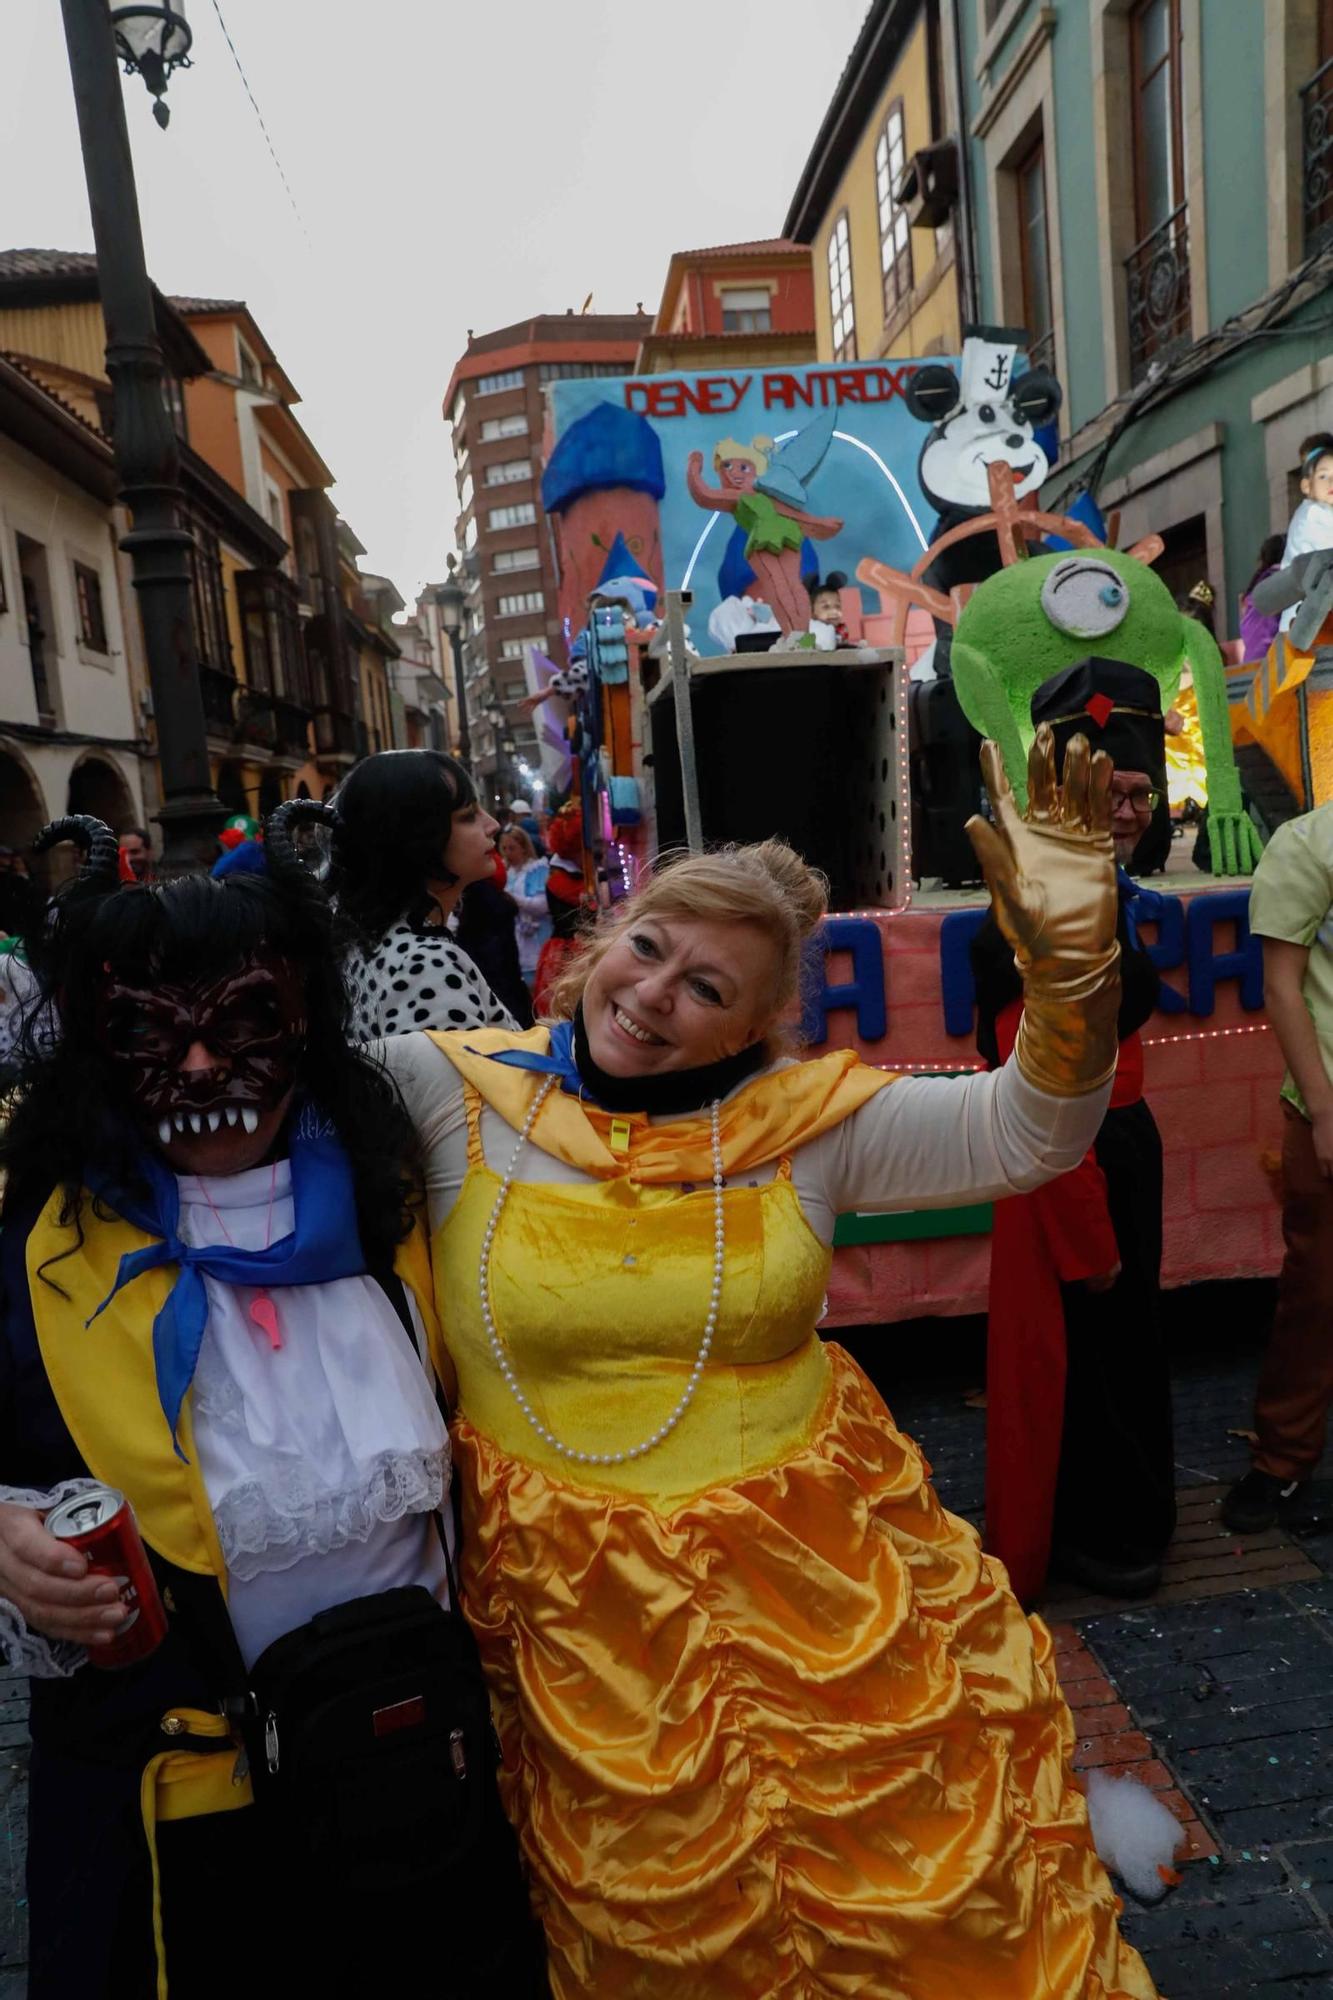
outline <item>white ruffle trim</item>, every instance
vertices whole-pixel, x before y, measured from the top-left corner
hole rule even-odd
[[[214,1518],[220,1545],[229,1572],[240,1581],[290,1568],[307,1557],[326,1554],[351,1543],[365,1543],[377,1525],[440,1509],[449,1491],[450,1455],[447,1443],[438,1452],[387,1453],[359,1470],[357,1485],[334,1493],[322,1487],[304,1464],[280,1461],[265,1468],[264,1476],[236,1485],[214,1507]]]
[[[87,1660],[87,1651],[75,1642],[51,1639],[32,1631],[16,1605],[0,1597],[0,1651],[12,1671],[37,1679],[69,1679]],[[67,1479],[48,1491],[0,1486],[0,1503],[47,1512],[67,1498],[90,1489],[98,1483],[88,1478]]]

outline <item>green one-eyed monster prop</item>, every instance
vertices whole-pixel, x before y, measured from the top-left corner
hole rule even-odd
[[[998,742],[1014,792],[1025,806],[1027,753],[1033,734],[1030,714],[1032,695],[1051,675],[1089,655],[1118,659],[1148,671],[1160,684],[1163,710],[1171,708],[1185,666],[1191,670],[1199,714],[1208,784],[1208,825],[1212,873],[1229,876],[1249,873],[1258,861],[1262,843],[1244,807],[1233,752],[1223,663],[1216,642],[1199,623],[1180,614],[1166,585],[1137,557],[1108,547],[1034,556],[1011,562],[977,586],[957,620],[952,649],[952,672],[961,707],[976,730]]]

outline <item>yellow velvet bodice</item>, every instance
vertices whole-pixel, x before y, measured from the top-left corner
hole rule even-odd
[[[573,1483],[635,1494],[662,1508],[775,1463],[804,1440],[818,1417],[829,1381],[826,1359],[816,1333],[831,1255],[808,1227],[785,1167],[765,1186],[728,1185],[724,1197],[725,1255],[720,1313],[709,1362],[680,1425],[641,1459],[620,1466],[571,1464],[540,1439],[517,1404],[492,1355],[480,1309],[479,1259],[500,1179],[482,1160],[475,1135],[477,1099],[470,1090],[471,1162],[459,1199],[435,1238],[433,1259],[443,1335],[457,1371],[460,1415],[503,1450]],[[634,1446],[664,1424],[687,1383],[707,1320],[713,1265],[713,1191],[639,1183],[627,1171],[616,1178],[575,1185],[512,1184],[491,1249],[491,1297],[495,1323],[521,1387],[543,1424],[571,1448],[604,1454]]]

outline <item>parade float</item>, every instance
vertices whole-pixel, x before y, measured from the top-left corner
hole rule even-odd
[[[1208,786],[1207,873],[1195,869],[1167,821],[1154,853],[1167,869],[1142,878],[1133,916],[1164,978],[1160,1009],[1145,1031],[1146,1087],[1167,1147],[1163,1283],[1273,1275],[1281,1259],[1280,1218],[1270,1176],[1280,1140],[1280,1052],[1263,1016],[1262,950],[1248,930],[1248,878],[1260,846],[1243,804],[1231,740],[1238,704],[1212,636],[1180,612],[1152,569],[1156,538],[1123,551],[1092,508],[1077,518],[1041,512],[1036,491],[1053,455],[1058,385],[1021,367],[1017,336],[989,329],[954,363],[893,361],[776,371],[557,382],[550,393],[543,500],[553,529],[571,668],[540,712],[549,781],[581,801],[588,900],[612,899],[659,850],[783,833],[830,876],[834,906],[810,965],[801,1027],[809,1049],[855,1047],[868,1062],[898,1072],[955,1074],[978,1067],[969,945],[988,905],[957,837],[976,800],[977,732],[995,737],[1021,795],[1033,687],[1088,652],[1128,659],[1156,675],[1166,708],[1191,683]],[[990,1208],[842,1218],[827,1323],[841,1325],[983,1311],[988,1287]],[[839,579],[841,619],[812,620],[803,578]],[[540,693],[557,669],[534,655],[529,684]],[[964,493],[961,465],[981,468]]]

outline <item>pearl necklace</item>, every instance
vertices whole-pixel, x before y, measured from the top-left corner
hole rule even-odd
[[[621,1451],[601,1453],[575,1449],[556,1437],[541,1421],[519,1383],[507,1353],[500,1340],[491,1302],[490,1273],[493,1242],[521,1154],[539,1113],[557,1078],[551,1077],[544,1082],[530,1108],[501,1183],[485,1230],[479,1266],[480,1306],[491,1354],[517,1405],[540,1440],[564,1459],[581,1464],[618,1465],[639,1459],[661,1442],[677,1427],[693,1399],[709,1355],[718,1320],[724,1267],[723,1166],[720,1132],[720,1100],[714,1100],[710,1108],[714,1207],[714,1266],[709,1309],[701,1342],[685,1389],[661,1427],[641,1443]]]

